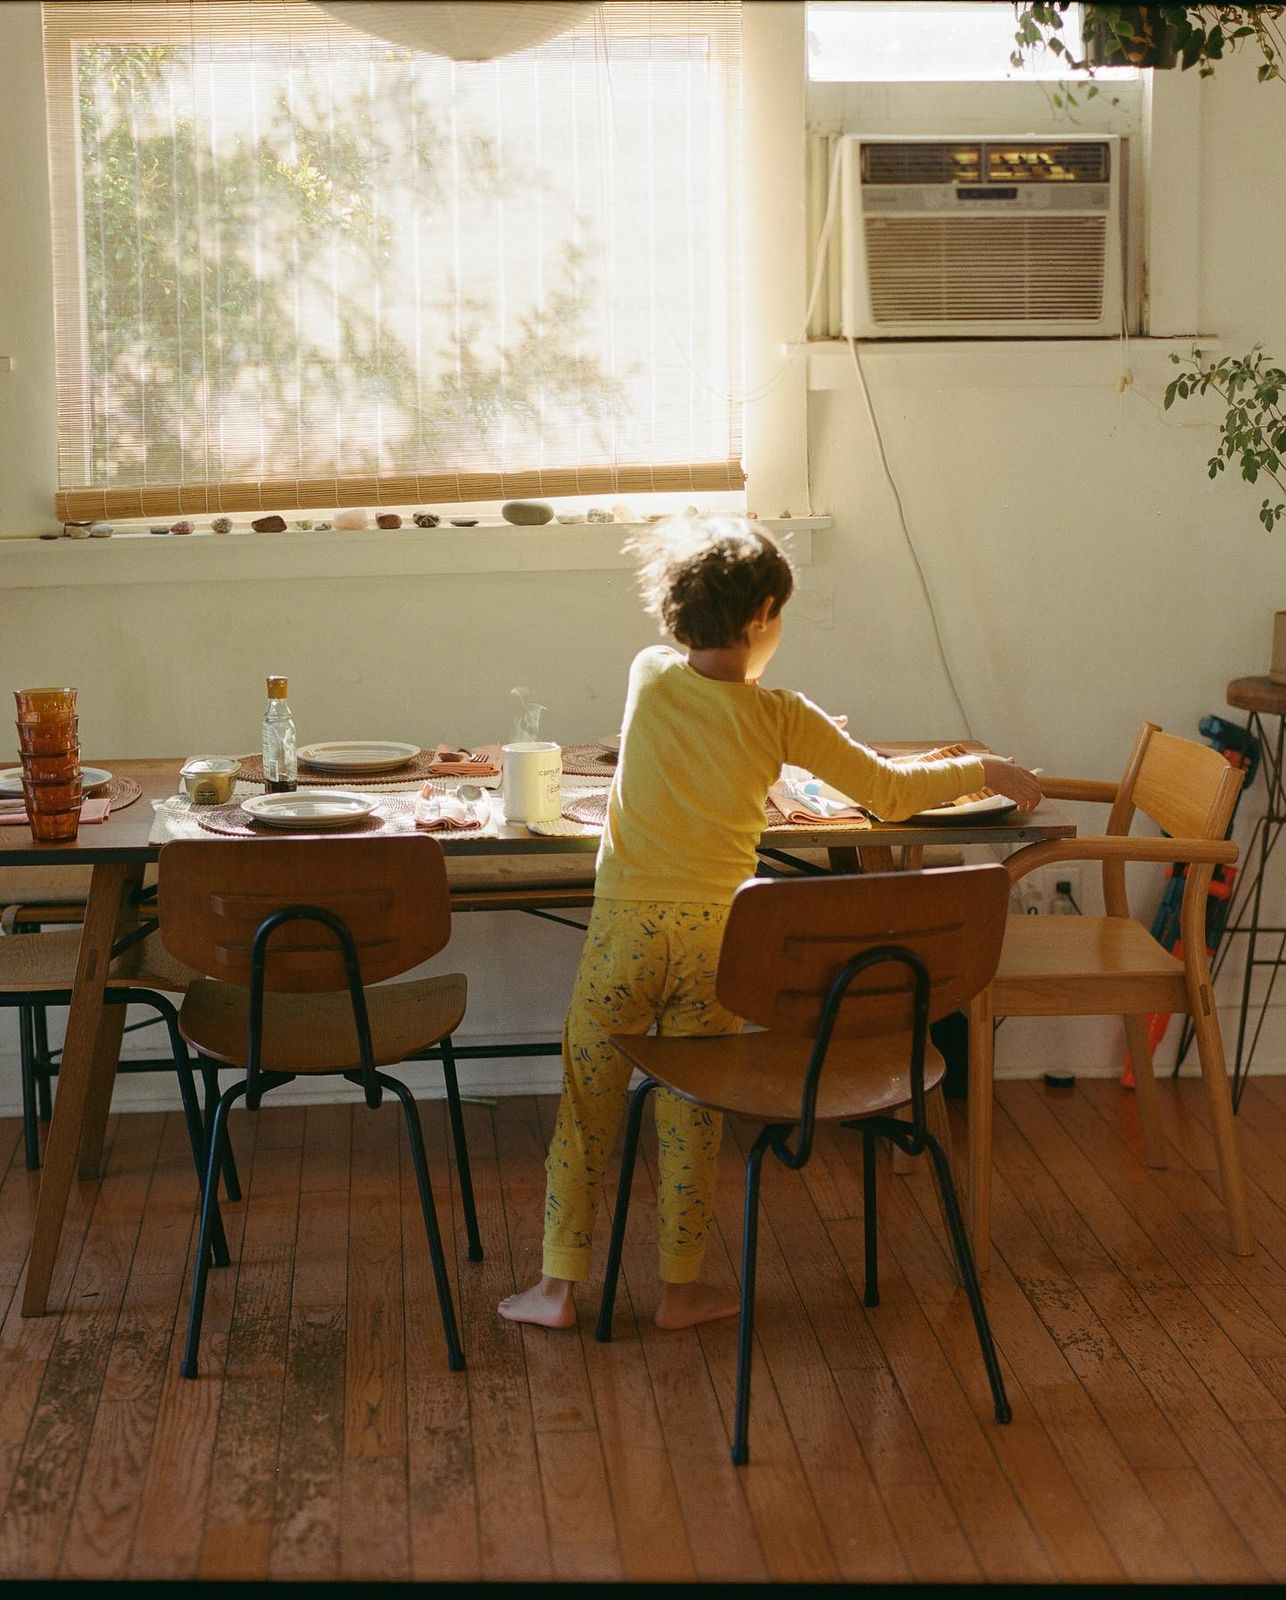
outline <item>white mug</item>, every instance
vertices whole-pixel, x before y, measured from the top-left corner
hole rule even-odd
[[[506,821],[522,823],[552,821],[560,815],[561,747],[556,743],[544,741],[524,741],[502,746],[502,798]]]

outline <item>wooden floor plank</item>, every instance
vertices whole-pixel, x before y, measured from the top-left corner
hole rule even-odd
[[[222,1366],[217,1436],[206,1504],[199,1576],[212,1581],[261,1580],[266,1577],[278,1470],[278,1448],[289,1345],[289,1304],[299,1204],[304,1108],[269,1104],[253,1115],[259,1120],[241,1236],[235,1298]],[[204,1344],[201,1357],[203,1371],[218,1370]]]
[[[287,1365],[281,1416],[278,1471],[269,1542],[268,1569],[272,1580],[337,1579],[340,1574],[340,1535],[343,1518],[343,1465],[347,1336],[347,1311],[352,1102],[308,1107],[305,1113],[299,1206],[291,1286]]]
[[[11,1482],[0,1525],[0,1569],[13,1578],[23,1576],[26,1561],[45,1572],[56,1572],[100,1398],[164,1122],[159,1114],[149,1114],[118,1123],[85,1238],[45,1368],[39,1397]]]
[[[524,1331],[496,1315],[498,1301],[518,1286],[511,1257],[499,1166],[500,1152],[509,1148],[511,1127],[527,1122],[527,1109],[503,1099],[491,1115],[475,1105],[464,1108],[479,1225],[487,1256],[460,1278],[479,1536],[479,1576],[488,1581],[550,1580],[552,1566],[524,1351]]]
[[[408,1512],[412,1579],[417,1581],[464,1582],[479,1572],[479,1533],[467,1375],[449,1370],[418,1191],[410,1161],[402,1161],[402,1208],[405,1340],[407,1349]],[[449,1157],[444,1101],[419,1101],[434,1198],[447,1254],[466,1360],[473,1360],[468,1327],[463,1323],[464,1280],[480,1271],[481,1263],[469,1263],[463,1229],[458,1176]],[[494,1256],[504,1245],[494,1237],[483,1237],[484,1250]]]
[[[175,1112],[167,1116],[102,1388],[59,1568],[60,1578],[125,1578],[140,1509],[138,1485],[147,1471],[182,1299],[186,1251],[194,1217],[194,1169],[183,1118]],[[161,1272],[158,1251],[144,1241],[162,1234],[171,1251]],[[171,1220],[187,1213],[187,1234]],[[166,1219],[156,1231],[148,1225],[155,1219]]]
[[[993,1450],[1056,1575],[1064,1582],[1107,1582],[1122,1579],[1125,1570],[1115,1558],[1076,1479],[1073,1462],[1066,1461],[1023,1383],[1028,1363],[1010,1355],[1032,1339],[1029,1303],[1013,1293],[1013,1281],[1002,1261],[987,1278],[985,1298],[1014,1416],[1007,1426],[995,1424],[994,1406],[967,1300],[940,1248],[941,1212],[926,1171],[884,1184],[883,1207],[894,1253],[956,1377],[980,1421]],[[1010,1326],[1014,1309],[1019,1309],[1018,1326]]]
[[[1067,1268],[1093,1310],[1195,1466],[1199,1463],[1218,1502],[1241,1538],[1270,1571],[1286,1561],[1286,1499],[1266,1475],[1211,1392],[1140,1297],[1134,1285],[1110,1270],[1107,1251],[1086,1233],[1069,1246],[1066,1236],[1046,1237],[1051,1248]],[[1034,1085],[1017,1085],[1006,1106],[1030,1128],[1039,1128],[1042,1141],[1052,1150],[1055,1141],[1037,1110],[1039,1092]],[[1097,1196],[1102,1180],[1079,1150],[1079,1161],[1068,1155],[1063,1180],[1073,1184],[1077,1205],[1091,1187]],[[1103,1204],[1101,1221],[1120,1237],[1120,1217]],[[1099,1212],[1097,1199],[1088,1202]]]
[[[612,1342],[592,1338],[615,1174],[574,1330],[518,1330],[495,1316],[496,1300],[538,1271],[545,1154],[554,1100],[524,1096],[465,1107],[487,1260],[469,1263],[443,1102],[422,1102],[426,1140],[469,1367],[449,1372],[405,1136],[397,1107],[271,1105],[232,1117],[247,1200],[223,1208],[234,1265],[211,1275],[200,1380],[183,1381],[176,1367],[188,1308],[196,1188],[181,1118],[140,1114],[111,1119],[105,1179],[73,1186],[50,1316],[23,1320],[17,1309],[36,1181],[23,1171],[18,1119],[0,1120],[0,1555],[6,1576],[79,1579],[235,1577],[298,1580],[802,1581],[818,1579],[1245,1583],[1286,1579],[1286,1082],[1252,1080],[1239,1119],[1258,1240],[1253,1258],[1228,1254],[1202,1085],[1192,1078],[1159,1085],[1170,1167],[1146,1171],[1133,1104],[1112,1082],[1083,1082],[1063,1096],[1030,1082],[997,1085],[994,1256],[985,1293],[1016,1418],[997,1427],[965,1299],[952,1274],[928,1173],[880,1171],[881,1306],[861,1307],[863,1196],[853,1140],[824,1130],[803,1174],[770,1163],[764,1181],[750,1466],[730,1465],[736,1321],[673,1334],[656,1329],[655,1140],[649,1127],[636,1180]],[[738,1279],[744,1127],[725,1139],[706,1277],[730,1286]]]

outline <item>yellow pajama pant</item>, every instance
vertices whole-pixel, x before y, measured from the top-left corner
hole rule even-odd
[[[631,1073],[630,1063],[610,1042],[611,1033],[646,1035],[655,1024],[659,1034],[677,1036],[739,1033],[742,1021],[716,1000],[715,975],[729,906],[702,902],[641,902],[604,899],[594,903],[563,1035],[563,1085],[556,1126],[548,1155],[543,1270],[548,1276],[577,1281],[586,1278],[603,1177],[621,1119]],[[691,1105],[662,1088],[653,1092],[658,1140],[658,1242],[661,1279],[674,1284],[694,1281],[702,1263],[714,1188],[723,1116]]]

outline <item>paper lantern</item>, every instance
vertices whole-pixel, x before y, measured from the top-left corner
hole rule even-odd
[[[471,3],[441,3],[437,0],[401,0],[401,4],[379,0],[314,0],[321,10],[341,22],[393,44],[466,62],[490,60],[534,47],[572,28],[595,10],[595,0],[578,0],[574,3],[546,3],[542,0],[511,3],[507,0],[475,0]]]

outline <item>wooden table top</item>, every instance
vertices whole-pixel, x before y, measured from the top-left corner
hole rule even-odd
[[[148,843],[154,817],[152,802],[181,792],[179,773],[184,757],[165,759],[95,760],[93,764],[107,767],[116,777],[129,778],[141,785],[142,797],[124,809],[113,811],[105,823],[82,826],[74,842],[36,843],[25,827],[0,826],[0,866],[79,865],[157,859],[161,846]],[[881,823],[865,829],[832,824],[815,828],[789,827],[766,830],[760,845],[781,850],[816,848],[1029,842],[1075,836],[1075,823],[1055,806],[1045,802],[1035,811],[1017,818],[1013,813],[929,823]],[[597,852],[599,836],[544,836],[532,834],[521,824],[500,823],[497,838],[446,833],[437,835],[447,856],[542,855]]]

